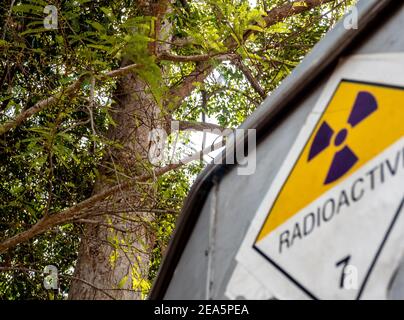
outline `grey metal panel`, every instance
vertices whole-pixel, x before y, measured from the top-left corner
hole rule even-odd
[[[165,299],[205,299],[206,295],[207,261],[207,256],[209,233],[209,219],[211,207],[211,201],[212,195],[210,194],[207,199],[203,208],[199,219],[195,228],[198,232],[193,234],[183,253],[183,257],[195,257],[195,259],[188,259],[182,260],[181,267],[176,269],[172,279],[172,283],[176,283],[176,286],[169,286]],[[177,290],[179,286],[182,290]]]
[[[392,300],[404,300],[404,260],[403,258],[399,267],[394,274],[389,287],[388,298]]]
[[[280,167],[306,118],[322,91],[324,83],[328,80],[326,75],[317,80],[318,85],[311,89],[310,93],[300,99],[298,108],[293,111],[261,141],[257,148],[257,170],[255,174],[250,176],[238,176],[236,170],[231,171],[223,177],[218,188],[217,201],[217,230],[215,254],[213,265],[214,274],[212,293],[212,298],[219,299],[225,299],[224,293],[230,276],[235,266],[234,257],[262,199]],[[207,237],[208,233],[211,205],[210,200],[205,203],[195,228],[178,264],[165,296],[166,299],[205,299],[206,273],[202,266],[206,267],[207,263],[205,252],[208,247]],[[356,44],[356,48],[349,53],[353,54],[381,53],[390,52],[404,52],[404,41],[400,31],[404,29],[404,9],[402,5],[400,10],[395,13],[385,25],[377,30],[370,28],[367,40]],[[391,286],[393,290],[390,296],[394,298],[403,293],[404,272],[399,271],[393,280]],[[264,103],[254,116],[259,117],[268,113],[268,103]],[[341,36],[341,25],[329,40],[330,42]],[[297,72],[303,73],[307,69],[307,65],[314,61],[307,60],[298,68],[306,68]],[[273,97],[268,98],[280,99],[286,93],[283,91]],[[247,120],[243,127],[250,127],[254,120]],[[293,79],[286,81],[285,86],[289,85],[293,88]],[[360,3],[365,6],[374,1],[366,0]]]
[[[273,181],[289,150],[317,99],[317,94],[321,92],[321,87],[315,93],[302,102],[302,106],[289,116],[287,121],[285,121],[260,143],[257,148],[257,166],[255,174],[248,176],[238,176],[235,169],[223,178],[220,184],[218,200],[218,218],[216,248],[216,256],[214,268],[215,279],[214,296],[217,298],[224,298],[224,293],[229,278],[234,268],[233,260],[248,228],[262,200]]]
[[[394,12],[393,16],[387,21],[385,23],[382,28],[375,30],[370,30],[371,36],[370,41],[366,41],[365,38],[355,53],[360,54],[370,54],[384,52],[382,53],[387,53],[402,52],[404,48],[404,39],[403,35],[404,27],[404,15],[402,9]]]

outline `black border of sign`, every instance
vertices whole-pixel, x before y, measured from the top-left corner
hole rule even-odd
[[[266,222],[270,214],[281,193],[289,179],[311,138],[316,131],[323,116],[327,110],[343,82],[361,84],[395,89],[404,90],[404,87],[393,85],[384,84],[357,80],[353,80],[342,78],[338,84],[337,87],[328,101],[327,106],[321,114],[318,121],[301,151],[277,195],[271,206],[265,219]],[[260,254],[302,291],[312,299],[316,300],[320,300],[291,275],[282,267],[274,261],[256,246],[257,239],[262,230],[265,223],[264,221],[253,243],[252,248]],[[392,229],[404,205],[404,197],[398,209],[398,210],[395,214],[392,222],[389,227],[375,256],[361,286],[356,300],[359,300],[366,285],[372,271]]]

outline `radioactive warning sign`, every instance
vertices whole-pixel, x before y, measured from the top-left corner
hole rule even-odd
[[[319,281],[318,267],[309,266],[303,271],[299,259],[308,259],[310,254],[315,255],[310,248],[315,248],[315,242],[320,241],[328,248],[332,266],[327,272],[341,273],[339,284],[344,289],[344,266],[352,265],[361,270],[367,269],[370,274],[372,264],[392,224],[401,212],[404,190],[400,186],[404,178],[404,140],[399,138],[404,137],[404,108],[399,106],[404,100],[404,88],[396,88],[375,84],[360,83],[342,80],[334,95],[271,208],[254,244],[255,249],[278,267],[314,299],[319,293],[309,291],[311,281]],[[396,211],[383,212],[383,195],[379,192],[389,186],[390,190],[393,185],[397,194]],[[368,238],[366,233],[380,230],[379,237]],[[339,233],[327,238],[330,229],[340,228]],[[360,287],[365,287],[367,274],[363,272]],[[364,221],[359,225],[355,221],[372,220],[372,228]],[[365,248],[370,248],[365,257],[354,259],[363,255]],[[362,288],[358,288],[357,296],[360,297]],[[375,241],[371,247],[369,241]]]
[[[258,279],[262,279],[274,294],[278,292],[286,298],[299,298],[303,296],[314,299],[362,299],[367,290],[370,295],[386,288],[389,280],[382,274],[394,267],[394,259],[400,259],[403,252],[404,198],[404,86],[382,82],[343,78],[344,72],[338,77],[334,77],[308,120],[310,126],[303,129],[280,174],[260,208],[257,220],[250,229],[242,249],[237,257],[238,261]]]
[[[357,83],[343,80],[338,87],[317,126],[290,174],[273,206],[268,214],[268,218],[258,236],[256,244],[303,208],[340,182],[348,177],[370,160],[404,136],[404,88],[393,88],[375,84]],[[342,197],[347,197],[335,204],[333,199],[325,203],[320,215],[314,217],[318,225],[323,221],[332,219],[334,208],[338,213],[350,201],[361,201],[363,186],[367,181],[371,188],[376,188],[378,183],[389,178],[389,173],[394,176],[400,163],[400,153],[393,159],[387,159],[380,170],[367,175],[353,186],[353,190],[348,194],[343,193]],[[294,243],[293,232],[289,235],[285,233],[279,244],[279,251],[285,250]],[[300,230],[296,230],[297,237]]]

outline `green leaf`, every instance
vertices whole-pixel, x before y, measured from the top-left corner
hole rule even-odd
[[[35,5],[27,4],[18,4],[20,5],[13,6],[12,11],[18,13],[18,12],[23,13],[38,13],[42,14],[44,9],[44,7]]]
[[[257,25],[249,25],[247,28],[247,29],[256,31],[260,32],[264,32],[265,30],[261,27]]]
[[[87,20],[87,24],[88,22],[93,28],[102,33],[105,32],[105,27],[98,22],[96,21],[91,21]]]
[[[308,7],[307,3],[304,1],[297,1],[295,2],[294,2],[292,6],[295,7]]]
[[[128,275],[125,276],[120,280],[118,284],[118,288],[121,289],[124,287],[127,282],[128,278]]]
[[[5,47],[11,45],[8,41],[0,39],[0,47]]]
[[[109,52],[111,51],[111,47],[110,47],[103,45],[102,45],[91,44],[87,46],[93,48],[98,49],[104,51]]]
[[[289,33],[291,32],[289,27],[287,23],[286,23],[281,22],[274,25],[267,29],[267,32],[270,33]]]
[[[43,32],[54,31],[53,29],[41,28],[38,28],[34,29],[29,29],[21,33],[20,32],[20,36],[26,35],[29,34],[41,33]]]

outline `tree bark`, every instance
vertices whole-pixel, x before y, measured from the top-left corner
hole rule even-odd
[[[109,198],[101,207],[99,214],[92,218],[100,223],[86,224],[84,234],[82,238],[74,277],[85,281],[73,280],[70,288],[69,299],[109,299],[111,295],[116,299],[139,299],[144,297],[143,292],[147,291],[146,284],[150,254],[153,243],[152,236],[148,230],[148,226],[153,218],[152,214],[139,213],[135,209],[147,206],[149,190],[147,185],[141,185],[133,190],[120,193]],[[144,165],[147,159],[150,129],[158,126],[156,122],[159,114],[159,109],[148,89],[146,83],[134,73],[125,76],[119,81],[115,94],[115,104],[112,111],[112,116],[116,124],[109,131],[109,138],[121,145],[112,149],[103,161],[100,170],[100,176],[96,183],[92,194],[97,194],[121,182],[121,176],[138,176],[147,173],[147,169]],[[86,282],[96,285],[90,287]],[[122,207],[126,212],[122,213]],[[97,290],[96,287],[103,289]],[[109,296],[104,293],[108,292]]]

